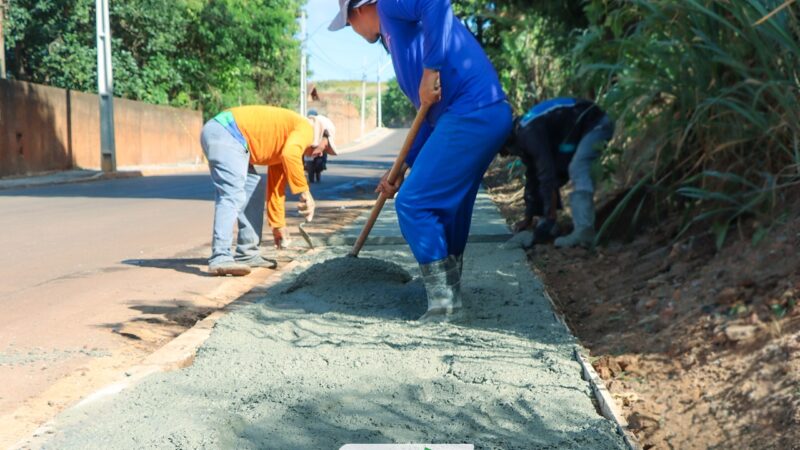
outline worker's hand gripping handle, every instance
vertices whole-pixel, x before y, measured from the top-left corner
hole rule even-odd
[[[427,104],[423,104],[418,111],[410,130],[406,137],[403,145],[388,175],[387,180],[390,184],[394,184],[400,174],[409,151],[415,140],[421,126],[431,105]],[[355,243],[353,248],[350,253],[350,256],[358,256],[387,199],[387,195],[381,192],[361,233]]]

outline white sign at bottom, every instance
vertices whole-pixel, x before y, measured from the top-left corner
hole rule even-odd
[[[474,445],[470,444],[348,444],[341,447],[340,450],[474,450]]]

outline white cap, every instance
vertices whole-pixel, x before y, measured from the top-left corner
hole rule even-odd
[[[348,22],[348,14],[350,9],[353,9],[377,2],[377,0],[339,0],[340,10],[331,22],[328,28],[331,31],[337,31],[347,26]]]
[[[335,138],[336,130],[335,126],[331,120],[325,116],[319,114],[308,118],[313,127],[314,135],[312,146],[315,147],[319,145],[324,136],[325,132],[327,132],[328,142],[330,150],[326,149],[325,151],[330,154],[336,156],[337,154],[335,142]]]

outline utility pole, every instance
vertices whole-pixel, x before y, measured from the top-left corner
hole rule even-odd
[[[364,70],[362,77],[362,81],[361,104],[361,137],[363,138],[365,134],[366,104],[366,78],[367,80],[366,70]]]
[[[101,167],[104,172],[116,172],[116,161],[113,104],[113,82],[111,52],[111,38],[108,0],[96,0],[97,57],[98,69],[98,92],[100,100],[101,160]]]
[[[376,126],[381,129],[382,125],[382,119],[381,80],[381,60],[382,58],[380,53],[381,49],[379,49],[379,55],[377,65],[377,79],[376,77],[377,85],[377,101],[376,110],[377,122]]]
[[[5,79],[6,77],[5,45],[4,40],[3,27],[5,16],[5,7],[4,0],[0,0],[0,79]]]
[[[300,73],[300,114],[305,117],[307,114],[307,100],[308,96],[307,89],[307,42],[306,13],[304,9],[301,13],[301,50]]]

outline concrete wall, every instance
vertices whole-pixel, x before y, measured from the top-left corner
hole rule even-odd
[[[0,80],[0,176],[17,175],[74,168],[100,169],[99,100],[97,95],[14,81]],[[199,144],[199,135],[203,124],[201,112],[154,105],[123,99],[114,99],[117,166],[129,166],[192,163],[202,161],[202,151]]]

